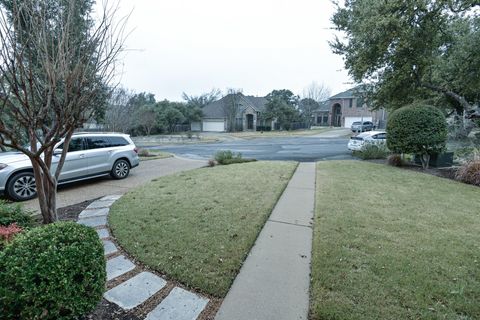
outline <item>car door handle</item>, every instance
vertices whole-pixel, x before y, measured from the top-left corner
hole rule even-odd
[[[84,154],[80,154],[79,157],[80,158],[84,158],[86,156]]]

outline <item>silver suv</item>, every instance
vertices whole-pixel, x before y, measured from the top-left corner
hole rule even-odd
[[[78,133],[73,135],[59,179],[59,184],[63,184],[76,181],[109,175],[116,179],[122,179],[127,177],[131,168],[139,165],[138,151],[130,137],[124,134],[110,133]],[[22,201],[36,197],[36,187],[31,163],[29,158],[20,152],[0,153],[0,193],[4,193],[14,200]],[[52,164],[52,170],[55,170],[62,151],[63,143],[62,140],[55,148]]]

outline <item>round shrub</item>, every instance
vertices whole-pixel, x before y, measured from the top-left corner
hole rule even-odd
[[[94,309],[100,300],[104,291],[106,279],[105,262],[102,244],[94,229],[70,222],[61,222],[33,229],[16,237],[0,254],[0,308],[2,315],[2,319],[73,319]]]
[[[388,155],[387,161],[388,165],[399,167],[403,166],[404,164],[403,160],[401,156],[402,155],[397,154],[393,154],[389,156]]]
[[[445,148],[447,133],[447,123],[444,114],[437,108],[419,103],[415,103],[398,109],[391,114],[388,120],[387,127],[387,145],[390,150],[395,153],[405,153],[416,154],[420,156],[424,168],[428,167],[430,155],[442,152]]]

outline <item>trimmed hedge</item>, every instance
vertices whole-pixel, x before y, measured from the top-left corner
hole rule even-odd
[[[101,299],[105,288],[106,276],[103,246],[95,231],[91,228],[71,222],[62,222],[36,228],[18,236],[0,254],[0,307],[2,319],[74,319],[94,309]]]
[[[445,149],[447,134],[447,124],[445,116],[438,108],[420,103],[415,103],[396,110],[390,115],[387,125],[387,146],[392,152],[400,154],[403,153],[416,154],[421,156],[423,168],[428,167],[430,155],[441,152]]]
[[[242,154],[240,153],[234,153],[229,150],[225,150],[227,151],[218,151],[215,155],[215,159],[219,165],[226,165],[238,163],[251,162],[256,161],[256,159],[248,159],[242,158]]]
[[[23,228],[28,228],[33,226],[33,221],[31,213],[23,208],[20,204],[15,204],[7,203],[6,201],[0,200],[0,226],[8,226],[14,223]]]
[[[354,150],[353,155],[362,159],[363,160],[382,159],[386,159],[389,154],[389,151],[385,145],[386,144],[374,144],[368,143],[363,146],[360,151],[355,151]]]

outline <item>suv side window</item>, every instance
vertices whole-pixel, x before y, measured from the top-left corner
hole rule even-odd
[[[112,147],[122,146],[126,146],[130,143],[122,137],[118,136],[110,136],[109,138]]]
[[[106,148],[111,147],[111,144],[108,138],[107,137],[95,136],[93,137],[87,137],[87,149],[93,149]]]
[[[84,138],[72,138],[69,144],[68,152],[72,152],[84,150],[83,139]],[[64,143],[62,143],[56,148],[60,149],[63,149]]]

